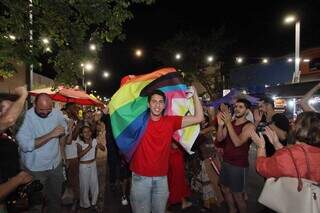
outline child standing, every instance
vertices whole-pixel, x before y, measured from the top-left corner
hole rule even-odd
[[[84,126],[80,131],[80,136],[79,134],[80,140],[78,141],[77,148],[78,156],[80,160],[79,163],[80,192],[80,207],[87,208],[91,207],[95,210],[97,209],[97,205],[96,207],[99,191],[98,177],[97,173],[96,158],[97,148],[104,151],[105,149],[104,145],[99,141],[92,138],[92,131],[90,127]],[[90,203],[89,196],[89,192],[91,196],[91,201]]]

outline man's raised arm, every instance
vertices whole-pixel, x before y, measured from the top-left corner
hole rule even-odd
[[[191,125],[200,123],[204,118],[203,109],[196,90],[192,85],[193,92],[194,90],[193,98],[195,109],[195,114],[192,116],[184,116],[182,120],[182,124],[181,128],[183,128]]]
[[[21,113],[23,109],[25,101],[28,95],[28,93],[25,87],[17,87],[15,90],[15,92],[19,97],[11,106],[6,113],[0,116],[0,131],[2,131],[13,125],[16,121]]]

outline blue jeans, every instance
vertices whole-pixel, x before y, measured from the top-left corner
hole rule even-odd
[[[167,200],[169,195],[167,176],[151,177],[142,176],[138,175],[133,172],[132,175],[132,181],[130,199],[133,213],[164,213],[166,209]]]

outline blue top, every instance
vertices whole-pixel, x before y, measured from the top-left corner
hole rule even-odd
[[[61,111],[57,109],[53,108],[52,112],[45,118],[40,118],[35,112],[34,106],[26,112],[24,120],[16,136],[20,147],[21,161],[24,166],[31,171],[41,171],[50,170],[56,168],[60,164],[61,160],[61,156],[59,142],[59,138],[54,138],[49,141],[44,145],[35,150],[35,140],[40,137],[47,134],[59,125],[65,126],[65,130],[67,133],[67,124]]]

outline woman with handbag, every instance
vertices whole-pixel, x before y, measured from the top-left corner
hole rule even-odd
[[[292,208],[294,212],[298,212],[301,207],[307,212],[314,212],[314,209],[320,210],[320,189],[318,185],[320,181],[320,114],[315,112],[303,112],[298,116],[292,131],[295,143],[294,145],[287,147],[283,147],[274,131],[267,127],[264,133],[251,132],[251,137],[253,141],[257,146],[257,155],[256,168],[259,174],[268,179],[259,200],[264,204],[268,203],[268,199],[271,204],[267,207],[271,207],[279,212],[287,212],[289,208]],[[262,134],[265,134],[276,149],[276,153],[270,157],[266,157],[265,142]],[[274,188],[277,192],[273,191],[273,197],[267,195],[268,188]],[[272,199],[276,199],[277,196],[282,196],[277,199],[277,203],[274,208]],[[284,191],[287,186],[293,192]],[[297,197],[305,194],[303,200]],[[307,196],[311,197],[309,203],[307,203]],[[275,178],[271,182],[271,178]],[[302,193],[296,193],[297,191]]]

